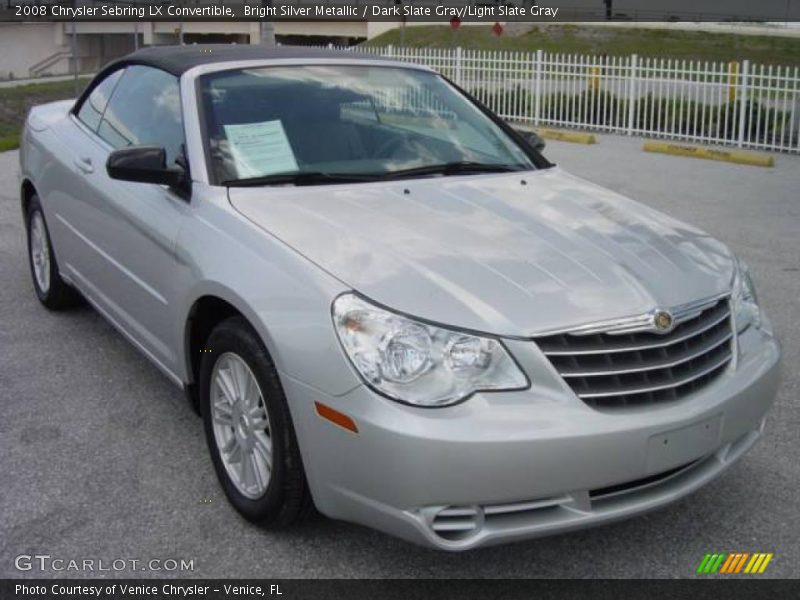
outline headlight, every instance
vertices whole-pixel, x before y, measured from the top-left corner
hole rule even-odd
[[[760,327],[761,322],[760,309],[758,305],[756,292],[747,266],[744,262],[737,260],[736,265],[736,271],[734,277],[731,301],[735,325],[738,333],[741,333],[750,326]]]
[[[353,294],[343,294],[334,301],[332,310],[335,329],[348,356],[359,373],[370,386],[382,394],[395,400],[419,406],[434,407],[453,404],[478,391],[523,389],[529,387],[527,378],[498,340],[473,335],[419,322],[378,307]]]

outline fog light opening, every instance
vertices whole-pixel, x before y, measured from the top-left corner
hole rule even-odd
[[[478,506],[449,506],[441,509],[432,516],[430,527],[438,537],[448,541],[461,541],[477,535],[482,529],[484,524],[484,514],[482,508]]]

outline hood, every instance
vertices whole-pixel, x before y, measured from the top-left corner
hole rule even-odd
[[[450,177],[347,185],[251,188],[229,188],[229,199],[236,210],[358,292],[387,307],[435,322],[499,335],[522,336],[647,312],[656,307],[672,307],[728,291],[733,272],[733,260],[725,246],[701,231],[556,168],[534,172]]]

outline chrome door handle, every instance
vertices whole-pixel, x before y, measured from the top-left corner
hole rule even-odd
[[[92,163],[91,158],[86,157],[83,157],[75,159],[74,164],[82,173],[87,174],[92,173],[94,170]]]

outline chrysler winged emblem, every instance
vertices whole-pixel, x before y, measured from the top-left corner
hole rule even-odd
[[[674,320],[672,315],[669,311],[661,309],[656,309],[653,314],[653,324],[657,332],[664,333],[671,331],[674,325]]]

